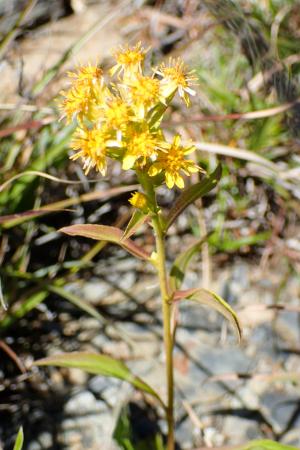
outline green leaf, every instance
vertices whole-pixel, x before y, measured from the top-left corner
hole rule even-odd
[[[185,275],[186,270],[190,261],[195,254],[200,251],[202,245],[205,239],[201,239],[195,243],[190,246],[176,258],[171,268],[170,273],[170,286],[172,290],[179,289],[181,285]]]
[[[100,225],[84,224],[79,224],[62,228],[58,230],[72,236],[80,236],[89,238],[94,239],[100,241],[102,240],[114,243],[119,245],[130,253],[139,258],[146,260],[150,259],[150,254],[141,247],[135,244],[132,240],[128,239],[123,239],[123,231],[116,227]]]
[[[24,436],[23,429],[24,428],[20,427],[18,432],[16,440],[14,446],[13,450],[22,450],[24,440]]]
[[[135,210],[125,230],[123,235],[122,240],[130,238],[139,228],[141,226],[142,226],[149,217],[150,216],[146,214],[139,210]]]
[[[216,169],[210,176],[206,177],[198,183],[191,186],[184,190],[177,200],[174,205],[169,212],[165,220],[165,232],[169,228],[176,219],[184,209],[196,200],[211,191],[216,185],[220,179],[222,170],[221,165],[218,165]]]
[[[238,448],[237,450],[297,450],[297,448],[293,446],[286,445],[270,440],[256,440],[250,442],[245,445]]]
[[[46,366],[50,365],[69,368],[78,368],[92,374],[100,375],[117,378],[128,382],[138,389],[153,396],[164,406],[164,404],[159,395],[145,382],[130,371],[124,363],[109,356],[94,353],[76,352],[71,353],[59,354],[36,361],[33,365],[40,366]]]
[[[231,324],[232,324],[238,340],[241,340],[242,333],[240,324],[237,316],[233,309],[229,305],[226,301],[219,296],[213,292],[202,288],[191,289],[178,291],[175,292],[173,298],[174,301],[178,301],[184,299],[193,301],[200,304],[205,305],[212,308],[216,310],[226,318],[228,319]]]

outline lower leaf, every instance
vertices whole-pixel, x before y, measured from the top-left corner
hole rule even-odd
[[[74,352],[72,353],[67,353],[54,355],[34,362],[34,365],[39,366],[54,366],[70,368],[78,368],[92,374],[100,375],[117,378],[128,382],[136,388],[155,397],[160,402],[163,407],[165,407],[163,402],[157,392],[139,377],[135,376],[123,362],[106,355],[96,354],[97,353]]]

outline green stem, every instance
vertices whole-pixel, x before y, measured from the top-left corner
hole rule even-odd
[[[166,359],[166,361],[167,395],[168,393],[167,408],[168,437],[167,446],[167,450],[174,450],[175,446],[174,437],[174,389],[173,366],[173,339],[171,327],[171,312],[172,312],[168,287],[166,268],[165,246],[164,233],[162,229],[158,213],[152,217],[152,222],[155,233],[156,240],[157,262],[157,268],[159,279],[162,302],[163,321],[164,333],[164,340]]]
[[[173,337],[171,327],[171,315],[172,311],[171,298],[168,285],[168,278],[166,270],[165,239],[165,234],[160,216],[159,208],[156,201],[155,191],[152,180],[146,175],[140,172],[137,172],[139,181],[148,197],[152,214],[152,225],[155,233],[156,243],[157,260],[156,264],[159,280],[162,303],[164,341],[166,360],[167,401],[166,414],[168,430],[167,450],[175,450],[174,429],[174,387],[173,364]]]

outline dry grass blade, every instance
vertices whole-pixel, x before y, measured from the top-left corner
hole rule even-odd
[[[287,311],[291,312],[300,313],[300,306],[295,305],[281,304],[272,304],[268,305],[258,304],[252,304],[240,310],[240,312],[251,314],[251,311],[264,311],[268,310],[283,311]]]
[[[18,367],[22,374],[26,373],[26,370],[22,362],[16,353],[12,350],[10,346],[8,346],[2,339],[0,342],[0,347],[14,362],[17,367]]]
[[[24,222],[30,219],[33,219],[37,217],[55,212],[69,211],[71,210],[65,209],[46,209],[42,210],[31,210],[20,213],[12,214],[10,215],[0,216],[0,225],[4,225],[3,226],[8,228],[16,221],[17,221],[19,225],[21,222]]]
[[[290,381],[299,384],[300,382],[300,372],[277,372],[275,373],[264,374],[232,373],[226,373],[213,376],[209,377],[207,381],[211,382],[222,381],[229,381],[254,380],[271,382],[286,381]]]
[[[299,99],[297,101],[284,104],[276,107],[259,110],[255,111],[251,111],[244,113],[215,114],[207,115],[195,115],[188,118],[182,118],[175,120],[171,122],[167,122],[167,124],[178,124],[196,122],[204,122],[208,121],[216,122],[220,122],[228,120],[249,120],[260,119],[270,117],[284,112],[290,109],[298,103],[299,103]]]
[[[32,170],[34,171],[28,170],[30,171],[25,171],[18,174],[17,174],[9,179],[1,185],[0,186],[0,192],[1,192],[8,187],[11,183],[20,178],[24,176],[30,175],[31,176],[37,176],[41,177],[46,178],[53,181],[64,184],[83,184],[83,182],[81,181],[76,181],[64,180],[60,178],[50,175],[44,172],[36,171]]]
[[[274,172],[275,175],[282,171],[277,167],[277,165],[263,157],[258,155],[255,153],[248,150],[243,149],[235,147],[227,146],[219,144],[203,142],[197,142],[195,145],[198,150],[230,157],[241,159],[252,162],[256,164],[265,166]]]
[[[11,135],[17,131],[22,130],[37,129],[54,121],[55,119],[51,117],[50,117],[40,120],[34,120],[19,124],[19,125],[14,126],[5,128],[5,129],[0,130],[0,138]]]
[[[117,188],[112,188],[105,191],[97,191],[91,192],[81,195],[77,197],[73,197],[49,204],[45,205],[39,209],[34,211],[36,215],[29,213],[27,217],[21,216],[22,217],[13,218],[10,220],[5,222],[4,228],[9,228],[13,227],[37,217],[51,213],[57,211],[62,211],[71,206],[95,200],[106,200],[113,197],[129,192],[133,191],[137,189],[138,185],[130,185]],[[83,183],[81,182],[75,182],[78,183]]]
[[[26,112],[40,112],[46,114],[53,114],[53,109],[49,107],[40,107],[36,105],[28,104],[21,104],[18,102],[16,103],[0,103],[0,110],[11,111],[18,110]]]

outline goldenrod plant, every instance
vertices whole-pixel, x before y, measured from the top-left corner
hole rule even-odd
[[[64,98],[61,106],[67,122],[77,121],[77,126],[71,146],[75,152],[70,158],[74,160],[81,159],[86,175],[93,169],[105,176],[109,160],[117,160],[122,166],[122,170],[134,170],[141,188],[131,196],[129,201],[133,208],[133,214],[125,230],[109,226],[90,224],[77,224],[60,229],[66,234],[86,237],[118,244],[133,255],[146,261],[156,269],[160,286],[163,321],[167,393],[166,400],[149,385],[131,372],[124,363],[105,355],[86,353],[61,354],[38,361],[38,365],[53,365],[67,367],[79,367],[91,373],[112,376],[128,381],[135,387],[156,398],[165,412],[168,427],[167,450],[175,450],[174,427],[174,388],[173,353],[176,331],[176,311],[178,303],[185,299],[213,307],[231,321],[238,336],[241,332],[237,316],[230,306],[215,293],[202,288],[185,290],[180,289],[186,268],[192,256],[199,248],[199,242],[183,251],[174,262],[170,271],[167,270],[165,245],[168,229],[188,205],[214,188],[221,175],[220,165],[210,175],[188,155],[196,150],[192,142],[183,143],[181,135],[177,134],[169,140],[164,134],[162,124],[164,114],[177,93],[186,106],[190,106],[190,98],[196,94],[192,86],[197,82],[193,71],[189,71],[181,59],[172,59],[152,69],[152,73],[147,75],[144,70],[144,61],[148,50],[139,43],[132,47],[122,47],[113,52],[116,62],[107,75],[97,66],[80,67],[76,73],[68,73],[72,81],[69,90],[61,92]],[[130,238],[146,220],[152,225],[156,244],[151,255]],[[165,214],[157,201],[156,190],[164,184],[169,189],[183,190],[170,210]],[[197,183],[185,188],[186,178],[197,172],[201,178]]]

